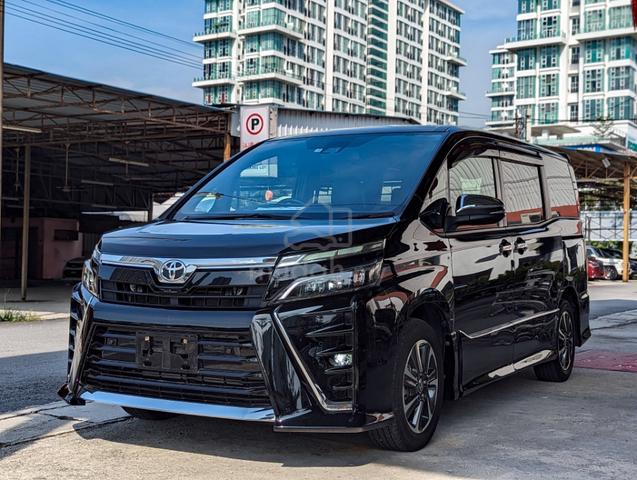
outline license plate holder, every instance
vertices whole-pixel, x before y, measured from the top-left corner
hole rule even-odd
[[[188,334],[175,334],[151,332],[137,332],[136,337],[136,358],[138,367],[144,369],[181,373],[197,373],[198,367],[198,340],[196,335]]]

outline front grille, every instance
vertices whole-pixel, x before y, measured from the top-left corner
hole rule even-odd
[[[269,271],[251,271],[243,270],[231,271],[197,272],[185,286],[169,286],[161,285],[156,281],[152,272],[146,269],[117,268],[107,277],[100,280],[100,299],[105,302],[139,306],[184,309],[256,309],[260,307],[269,281]]]
[[[270,403],[263,377],[248,330],[216,331],[190,331],[186,332],[146,331],[141,332],[134,328],[114,326],[95,326],[83,374],[83,383],[88,389],[165,399],[248,407],[269,407]],[[196,362],[197,370],[193,372],[178,369],[146,368],[138,361],[138,335],[167,334],[196,338],[197,344]]]

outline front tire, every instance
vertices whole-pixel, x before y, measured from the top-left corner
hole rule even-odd
[[[535,374],[538,379],[543,381],[558,382],[563,382],[569,379],[573,370],[575,351],[575,328],[576,324],[574,307],[567,301],[563,301],[560,306],[557,335],[557,358],[551,362],[534,367]]]
[[[411,320],[403,329],[399,336],[391,390],[394,418],[385,425],[369,432],[370,439],[377,447],[388,450],[405,451],[414,451],[422,449],[431,439],[437,426],[444,397],[444,375],[442,345],[442,340],[428,324],[418,320]]]

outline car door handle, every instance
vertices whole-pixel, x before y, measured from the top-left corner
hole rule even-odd
[[[521,254],[525,253],[528,248],[527,242],[522,239],[518,239],[515,244],[515,248],[519,254]]]
[[[503,240],[500,244],[499,246],[499,250],[501,254],[505,257],[507,257],[512,253],[513,249],[513,245],[509,242],[507,240]]]

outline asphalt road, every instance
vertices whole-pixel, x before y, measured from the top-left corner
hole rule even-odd
[[[55,320],[20,324],[0,324],[0,400],[0,414],[59,400],[55,392],[65,381],[66,364],[67,320]],[[591,315],[593,319],[603,315],[630,310],[637,310],[637,283],[604,282],[592,282],[590,290],[592,300]],[[65,298],[61,303],[68,302]],[[594,319],[591,325],[595,326]]]

